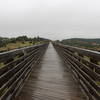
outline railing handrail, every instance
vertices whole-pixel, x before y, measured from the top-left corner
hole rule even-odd
[[[1,53],[0,54],[0,62],[1,62],[8,58],[9,59],[13,57],[11,56],[16,56],[17,54],[22,53],[24,54],[27,50],[33,48],[43,45],[44,44],[37,44],[39,45],[34,45],[26,47],[16,49],[8,51]]]
[[[0,53],[0,56],[8,53],[12,53],[18,51],[22,51],[26,49],[27,49],[38,46],[42,45],[44,44],[38,44],[36,45],[35,45],[24,47],[11,50]]]
[[[96,59],[96,60],[100,60],[100,52],[95,51],[81,48],[72,46],[66,45],[59,43],[54,43],[56,44],[64,47],[65,48],[66,48],[72,51],[73,52],[77,52],[84,55],[84,56],[88,56],[92,58],[92,57]]]

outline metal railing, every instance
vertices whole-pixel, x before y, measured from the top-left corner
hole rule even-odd
[[[0,68],[0,100],[14,100],[14,99],[17,95],[23,86],[25,81],[27,80],[28,76],[29,76],[32,69],[35,65],[39,63],[41,57],[45,51],[48,45],[49,44],[39,44],[41,45],[30,46],[32,47],[27,47],[20,49],[18,49],[10,51],[4,53],[0,53],[0,63],[4,63],[5,64],[1,67]]]
[[[89,100],[100,100],[100,64],[99,66],[100,62],[100,54],[99,52],[83,49],[71,46],[65,45],[54,43],[53,44],[55,48],[63,59],[65,63],[70,65],[70,68],[76,78],[83,89],[88,97]]]

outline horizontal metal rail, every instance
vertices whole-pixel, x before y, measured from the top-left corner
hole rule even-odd
[[[54,43],[53,44],[55,48],[63,59],[65,63],[70,65],[70,68],[74,75],[78,81],[80,85],[81,85],[85,92],[88,97],[89,100],[100,100],[100,66],[98,62],[100,61],[100,53],[98,52],[93,51],[79,48],[65,45]],[[89,59],[84,58],[86,57]]]
[[[3,53],[0,54],[0,61],[2,62],[6,62],[4,66],[0,68],[0,100],[14,100],[14,99],[18,94],[22,87],[23,87],[24,83],[30,74],[33,67],[37,64],[38,64],[41,58],[41,57],[44,53],[48,45],[49,44],[39,44],[41,45],[37,45],[33,46],[20,49],[18,49],[11,51]],[[17,55],[17,59],[13,59],[16,57]]]

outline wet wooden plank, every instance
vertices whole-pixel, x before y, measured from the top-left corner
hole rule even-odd
[[[68,66],[65,66],[59,56],[56,52],[52,45],[50,44],[47,51],[46,52],[42,60],[40,65],[35,67],[32,71],[32,72],[29,78],[25,84],[25,85],[19,95],[16,99],[17,100],[86,100],[86,99],[81,90],[79,87],[78,83],[74,80],[71,73],[67,67]]]

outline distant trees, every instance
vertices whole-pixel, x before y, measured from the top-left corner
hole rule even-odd
[[[16,38],[16,41],[29,41],[29,38],[26,36],[20,36]]]
[[[42,42],[41,41],[43,42],[50,41],[50,40],[42,38],[38,37],[40,36],[32,38],[28,38],[27,36],[20,36],[16,38],[6,38],[0,37],[0,47],[4,47],[5,46],[9,43],[13,43],[20,42],[24,43],[25,41],[29,41],[29,42],[34,44],[38,42]]]

